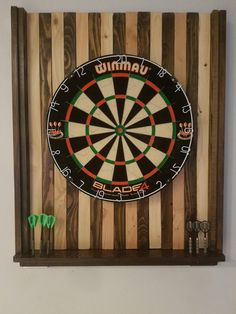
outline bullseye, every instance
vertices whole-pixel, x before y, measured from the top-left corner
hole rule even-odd
[[[126,130],[124,126],[122,125],[118,125],[115,129],[116,134],[119,136],[121,136],[125,134]]]

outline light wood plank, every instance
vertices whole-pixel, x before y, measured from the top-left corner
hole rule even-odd
[[[136,55],[137,53],[137,13],[135,12],[127,12],[126,15],[126,53]]]
[[[210,29],[210,14],[199,14],[199,62],[198,67],[199,71],[198,82],[198,133],[197,160],[197,218],[200,220],[208,220],[208,176],[209,162],[208,158],[209,154],[209,122],[210,100]]]
[[[155,248],[161,248],[161,193],[157,193],[150,197],[149,202],[149,232],[150,248],[154,249]],[[161,13],[151,12],[151,32],[150,34],[151,38],[150,43],[151,41],[150,52],[150,59],[156,63],[161,64],[162,62],[162,17]]]
[[[79,242],[78,243],[79,249],[89,249],[90,247],[90,197],[81,191],[79,194],[79,239],[78,237]]]
[[[76,16],[76,62],[77,66],[78,66],[87,61],[88,61],[88,53],[89,55],[88,48],[89,50],[88,41],[88,13],[77,13]]]
[[[137,248],[137,202],[127,202],[126,205],[125,211],[126,217],[126,248],[129,249],[133,249]],[[137,13],[128,13],[130,12],[126,13],[126,53],[136,55],[137,53]]]
[[[79,192],[79,200],[78,231],[78,243],[79,249],[90,249],[90,197],[83,192]],[[76,65],[78,66],[87,61],[88,59],[88,13],[77,13],[76,16]]]
[[[173,182],[173,249],[184,249],[184,224],[185,226],[184,217],[184,167],[182,170]],[[183,87],[186,90],[186,13],[176,13],[175,16],[175,38],[174,73],[175,76]]]
[[[112,54],[113,50],[113,14],[111,13],[101,13],[101,55]]]
[[[149,249],[149,198],[147,198],[138,200],[137,209],[137,217],[138,245],[138,249],[145,250]],[[151,20],[150,16],[150,12],[138,12],[137,23],[137,49],[138,55],[140,55],[147,59],[150,59],[150,27],[151,25],[150,20]]]
[[[113,249],[114,247],[114,205],[112,202],[108,202],[104,201],[103,203],[102,210],[103,211],[102,218],[102,249]],[[101,13],[101,55],[113,54],[113,14],[111,13]]]
[[[54,213],[57,219],[57,223],[55,225],[54,245],[55,249],[66,249],[66,180],[61,174],[56,166],[54,164]],[[64,28],[63,13],[58,13],[54,12],[56,13],[52,13],[52,26],[51,24],[52,30],[52,88],[54,93],[64,78]]]
[[[27,26],[28,34],[27,42],[28,58],[28,95],[29,117],[29,143],[30,165],[30,185],[31,190],[30,197],[30,205],[32,213],[39,215],[42,211],[42,164],[41,125],[41,120],[39,117],[41,116],[40,99],[40,86],[39,63],[39,17],[37,13],[28,14],[28,28]],[[38,223],[35,229],[35,248],[39,250],[40,244],[40,227]]]

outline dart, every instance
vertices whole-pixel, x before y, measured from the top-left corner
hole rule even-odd
[[[46,224],[48,229],[48,233],[47,246],[47,255],[49,255],[50,249],[50,242],[52,229],[54,226],[56,221],[56,217],[52,215],[49,215],[47,220],[47,224]]]
[[[191,256],[192,252],[192,237],[193,229],[193,225],[192,221],[187,221],[186,225],[186,229],[189,235],[188,243],[189,247],[188,245],[189,249],[189,253]]]
[[[28,222],[30,227],[31,233],[31,248],[32,256],[36,255],[35,254],[35,236],[34,234],[36,225],[38,220],[38,216],[34,214],[30,214],[32,215],[28,216]]]
[[[197,220],[193,222],[193,230],[195,234],[196,240],[195,238],[196,248],[196,254],[199,254],[199,239],[198,235],[200,231],[200,221]]]
[[[48,215],[47,215],[43,213],[41,214],[40,214],[39,218],[41,226],[41,230],[40,245],[40,254],[42,253],[43,245],[43,231],[47,224],[48,220]]]
[[[204,254],[207,254],[207,250],[208,246],[207,239],[208,238],[207,233],[209,232],[210,228],[210,223],[207,221],[202,221],[200,224],[200,228],[201,230],[204,234]]]

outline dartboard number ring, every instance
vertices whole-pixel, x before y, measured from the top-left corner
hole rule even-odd
[[[122,202],[137,200],[151,195],[163,189],[181,170],[190,151],[193,133],[193,123],[191,106],[181,86],[171,74],[161,66],[141,57],[126,55],[109,55],[92,60],[75,69],[59,86],[51,101],[48,111],[47,126],[47,133],[49,148],[53,159],[63,176],[67,178],[75,187],[91,196],[104,200]]]

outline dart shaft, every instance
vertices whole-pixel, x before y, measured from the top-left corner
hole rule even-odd
[[[189,237],[189,254],[192,254],[192,237]]]
[[[196,254],[199,254],[199,239],[197,235],[196,240]]]
[[[33,257],[35,254],[35,246],[34,233],[34,229],[31,229],[31,253]]]
[[[204,254],[207,254],[207,238],[205,234],[204,239]]]

